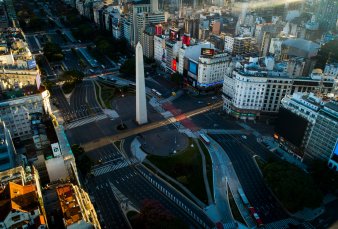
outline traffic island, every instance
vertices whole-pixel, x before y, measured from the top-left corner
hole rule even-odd
[[[158,168],[169,176],[173,178],[183,185],[195,195],[198,199],[207,204],[208,204],[208,199],[204,184],[202,166],[202,159],[197,146],[193,144],[193,140],[189,138],[189,146],[173,155],[168,156],[164,157],[165,156],[148,155],[147,159]]]

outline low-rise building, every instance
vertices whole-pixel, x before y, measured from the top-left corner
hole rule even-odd
[[[2,121],[4,121],[7,127],[10,131],[13,138],[14,139],[18,138],[22,140],[27,139],[32,137],[30,118],[30,115],[34,113],[50,113],[49,91],[45,91],[41,93],[33,94],[28,94],[25,96],[19,91],[12,91],[14,92],[18,92],[21,96],[11,99],[4,100],[0,101],[0,113]],[[18,95],[19,94],[14,94],[10,97]]]
[[[46,229],[47,227],[46,218],[42,199],[42,195],[40,187],[38,174],[34,168],[35,167],[28,167],[24,168],[20,166],[0,173],[0,179],[1,183],[0,190],[0,228],[29,228]]]
[[[70,184],[65,184],[57,187],[56,190],[62,213],[63,213],[63,220],[65,228],[73,229],[77,228],[81,229],[90,228],[97,229],[101,228],[94,208],[87,193],[82,189],[75,185],[68,183]]]

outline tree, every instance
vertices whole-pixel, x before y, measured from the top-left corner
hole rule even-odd
[[[80,71],[76,70],[68,70],[70,71],[66,71],[60,76],[60,80],[69,83],[78,83],[82,82],[82,81],[84,77],[84,73]]]
[[[301,210],[305,207],[312,208],[319,207],[321,203],[323,198],[323,194],[315,184],[311,176],[307,174],[302,170],[295,166],[283,161],[275,161],[267,164],[263,167],[263,171],[264,177],[268,184],[279,199],[289,211],[294,212]]]
[[[88,174],[89,173],[91,169],[92,163],[91,159],[87,156],[83,148],[76,144],[75,144],[71,146],[71,148],[75,158],[76,164],[80,171],[84,176]]]
[[[171,214],[158,200],[147,199],[142,202],[141,210],[140,208],[140,213],[130,218],[134,229],[135,228],[142,229],[159,229],[157,228],[166,229],[174,229],[178,228],[183,229],[188,228],[188,226]]]
[[[48,60],[49,61],[59,61],[63,60],[64,56],[62,50],[60,46],[54,43],[49,42],[45,44],[43,50],[44,54]]]
[[[181,87],[183,83],[183,76],[177,72],[176,72],[172,74],[171,74],[170,78],[172,82],[174,82],[177,86]]]
[[[338,62],[338,39],[336,39],[334,40],[329,42],[322,46],[319,51],[317,57],[316,56],[317,62],[316,67],[322,69],[324,69],[327,62]]]
[[[328,168],[328,166],[326,162],[319,160],[317,160],[312,163],[310,168],[309,170],[312,177],[315,182],[322,191],[322,192],[326,194],[331,193],[335,194],[338,193],[338,174],[337,172],[333,170]]]
[[[136,73],[136,66],[135,57],[128,59],[124,62],[125,63],[121,65],[120,70],[121,73],[127,73],[125,74],[135,75]]]

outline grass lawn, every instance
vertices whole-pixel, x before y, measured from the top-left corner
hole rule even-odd
[[[111,102],[114,97],[116,92],[116,88],[114,87],[110,87],[101,83],[97,83],[100,85],[101,89],[101,96],[103,101],[106,108],[111,109],[112,109],[112,107]],[[100,91],[98,85],[94,84],[95,86],[96,93],[97,97],[97,99],[102,107],[103,107],[103,103],[102,105],[101,100],[99,97],[99,95]]]
[[[212,197],[213,197],[213,178],[212,163],[210,155],[207,149],[201,140],[198,140],[203,152],[205,156],[206,162],[206,168],[208,181]]]
[[[150,155],[147,156],[148,161],[149,160],[164,172],[175,179],[182,184],[187,188],[198,198],[202,201],[207,204],[208,202],[206,191],[204,187],[203,175],[202,168],[202,160],[200,154],[196,145],[193,147],[190,146],[193,142],[190,138],[189,147],[182,151],[174,155],[166,157]]]

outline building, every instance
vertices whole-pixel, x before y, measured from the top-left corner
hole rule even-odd
[[[166,42],[166,36],[162,35],[155,35],[154,38],[154,58],[156,62],[161,66],[159,67],[165,68],[165,64],[164,62],[166,58],[166,45],[165,40]]]
[[[5,123],[0,120],[0,171],[4,171],[12,168],[15,167],[16,163],[15,159],[16,153],[10,132],[6,127]]]
[[[230,63],[230,56],[226,53],[204,54],[202,49],[202,53],[199,58],[198,67],[197,88],[201,90],[211,89],[212,88],[218,88],[222,86],[224,78],[224,73],[229,65]],[[212,51],[210,52],[214,52],[216,51]]]
[[[224,109],[228,113],[240,119],[247,119],[251,120],[256,118],[265,113],[278,113],[280,102],[283,97],[291,91],[292,80],[285,74],[281,74],[273,71],[261,71],[248,68],[243,69],[235,69],[231,75],[226,75],[224,79],[223,90]]]
[[[282,99],[281,104],[281,108],[276,121],[275,132],[274,137],[279,143],[283,149],[292,154],[301,160],[304,158],[305,148],[308,142],[311,130],[316,122],[318,112],[324,104],[324,99],[311,93],[302,93],[298,92],[291,95],[287,95]]]
[[[182,46],[182,41],[177,40],[167,39],[165,42],[165,63],[166,71],[171,72],[175,72],[177,69],[177,61],[179,48]]]
[[[30,228],[45,229],[47,228],[46,217],[44,213],[44,208],[42,198],[41,187],[40,187],[38,175],[34,167],[28,167],[24,168],[20,166],[0,173],[1,186],[0,187],[0,228]]]
[[[138,17],[139,14],[142,13],[147,13],[151,12],[151,5],[149,4],[133,4],[130,9],[131,10],[129,14],[131,26],[131,43],[130,43],[132,47],[135,47],[137,43],[140,39],[139,40],[139,35],[142,34],[138,31],[141,31],[141,28],[139,28]]]
[[[338,16],[337,11],[338,13],[338,0],[320,0],[318,6],[316,14],[316,16],[319,22],[320,29],[325,30],[335,30],[337,22]]]
[[[332,152],[328,165],[330,168],[338,172],[338,138],[337,141],[333,151]]]
[[[336,144],[338,137],[338,105],[337,101],[330,101],[325,104],[319,111],[317,116],[316,121],[311,131],[305,153],[304,160],[310,160],[317,159],[325,161],[329,161]]]
[[[56,191],[63,215],[63,219],[64,225],[67,229],[73,229],[77,228],[81,229],[90,228],[97,229],[101,228],[94,207],[91,202],[88,194],[82,189],[75,185],[69,183],[67,184],[61,185],[56,188]]]
[[[251,53],[251,37],[235,37],[233,41],[232,54],[237,55],[247,55]],[[229,44],[230,46],[232,42],[229,39]],[[230,49],[231,51],[231,48]]]
[[[155,27],[151,25],[148,25],[143,32],[141,38],[141,44],[143,48],[143,55],[149,59],[154,59],[154,43]]]
[[[148,25],[153,24],[157,24],[165,22],[165,17],[163,13],[155,13],[143,12],[138,14],[137,15],[137,27],[134,29],[137,29],[136,33],[135,42],[141,42],[141,38],[144,31]]]
[[[183,75],[185,80],[185,84],[193,87],[198,90],[214,90],[222,86],[224,75],[231,61],[229,60],[231,59],[229,54],[217,51],[212,43],[207,42],[188,46],[183,45],[181,48],[180,47],[178,61],[179,59],[178,68],[178,72]]]
[[[49,98],[50,96],[48,91],[45,91],[37,94],[33,94],[6,100],[0,101],[0,112],[2,121],[5,122],[6,127],[9,129],[13,139],[19,138],[21,140],[27,139],[32,137],[30,117],[33,113],[50,113],[50,105]]]
[[[199,35],[199,28],[200,20],[198,19],[185,19],[184,24],[184,32],[191,35],[192,38],[198,39]]]

